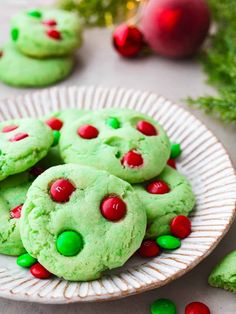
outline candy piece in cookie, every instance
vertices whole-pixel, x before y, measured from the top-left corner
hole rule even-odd
[[[168,137],[162,127],[153,119],[145,115],[129,109],[104,109],[92,114],[87,114],[71,124],[64,127],[61,132],[61,136],[59,144],[62,157],[66,163],[76,163],[94,167],[107,171],[131,183],[138,183],[152,178],[159,174],[165,166],[170,154],[170,143]]]

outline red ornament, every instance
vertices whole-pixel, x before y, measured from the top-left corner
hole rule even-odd
[[[210,314],[210,310],[204,303],[198,302],[194,302],[190,303],[190,304],[186,306],[185,310],[185,314]]]
[[[62,128],[63,124],[63,123],[60,119],[54,117],[50,118],[50,119],[46,121],[46,124],[53,130],[60,130]]]
[[[30,267],[30,271],[33,276],[39,279],[46,279],[50,278],[52,274],[45,268],[39,263],[37,263],[35,264]]]
[[[50,192],[52,199],[56,202],[62,203],[65,202],[69,201],[69,199],[71,195],[75,190],[75,188],[73,184],[69,181],[66,179],[58,179],[51,185]]]
[[[158,180],[151,182],[146,188],[147,192],[153,194],[165,194],[169,192],[170,192],[170,188],[169,187],[164,181],[160,180]]]
[[[46,32],[47,36],[51,38],[56,40],[60,40],[61,38],[61,33],[55,29],[48,29]]]
[[[119,26],[118,26],[114,32],[113,35],[113,44],[118,53],[124,57],[134,57],[138,55],[141,50],[143,46],[143,36],[139,29],[137,27],[124,24],[123,24]]]
[[[123,165],[128,167],[130,168],[134,168],[142,166],[144,162],[142,156],[142,155],[135,151],[128,151],[124,156],[121,161]]]
[[[171,234],[181,239],[183,239],[189,236],[191,232],[191,223],[190,219],[185,216],[181,215],[174,217],[170,224]]]
[[[77,134],[81,137],[85,139],[92,139],[97,137],[99,133],[98,129],[91,125],[83,125],[79,127],[77,131]]]
[[[171,167],[175,169],[178,167],[176,167],[176,163],[175,159],[169,159],[167,162],[167,164]]]
[[[11,209],[10,213],[10,217],[12,218],[19,219],[21,216],[21,212],[23,205],[23,204],[16,206],[15,208]]]
[[[158,246],[154,240],[144,240],[141,245],[138,251],[139,254],[143,257],[155,257],[160,254],[161,250],[159,246]]]
[[[101,204],[100,209],[103,216],[105,218],[110,221],[118,221],[123,218],[126,214],[127,209],[126,206],[125,202],[123,200],[116,196],[109,196],[104,199]]]
[[[210,12],[205,0],[149,0],[144,11],[141,21],[141,27],[146,41],[155,52],[164,56],[171,57],[185,57],[194,54],[200,47],[207,35],[210,24]]]
[[[18,128],[18,126],[16,125],[9,125],[4,127],[3,127],[2,131],[3,133],[7,133],[12,131]]]
[[[44,169],[38,166],[33,167],[30,171],[30,174],[34,176],[35,177],[37,177],[44,172]]]
[[[14,135],[9,141],[13,142],[22,140],[28,137],[29,135],[26,133],[18,133]]]
[[[149,136],[154,136],[158,134],[156,128],[150,123],[146,121],[139,121],[137,124],[137,130],[144,134],[144,135]]]
[[[57,22],[56,21],[52,19],[53,20],[46,20],[41,23],[45,25],[51,27],[58,25],[57,24]]]

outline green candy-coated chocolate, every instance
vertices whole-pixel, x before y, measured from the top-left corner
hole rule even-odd
[[[173,250],[179,248],[181,245],[181,240],[173,236],[169,235],[164,235],[159,237],[156,240],[157,243],[161,248],[169,250]]]
[[[28,268],[30,267],[37,262],[37,260],[27,253],[20,255],[17,259],[17,264],[22,267]]]
[[[181,145],[177,143],[171,143],[171,153],[170,157],[171,159],[176,158],[180,156],[182,151],[181,149]]]
[[[64,256],[74,256],[78,254],[81,250],[83,246],[83,241],[81,236],[78,232],[72,231],[67,231],[63,232],[58,236],[56,244],[58,252]]]
[[[17,41],[19,34],[19,30],[17,28],[13,28],[11,31],[11,36],[13,41]]]
[[[151,313],[154,314],[176,314],[176,306],[171,300],[165,299],[158,299],[152,304],[151,309]]]
[[[27,12],[27,15],[37,18],[41,18],[42,17],[42,13],[40,11],[36,10],[32,10],[32,11]]]
[[[53,131],[54,140],[52,146],[56,146],[58,144],[60,137],[60,131],[56,130]]]
[[[117,118],[113,117],[109,117],[111,118],[108,118],[106,122],[111,128],[116,129],[120,128],[120,122]]]

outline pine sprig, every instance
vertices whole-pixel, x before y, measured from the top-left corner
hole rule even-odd
[[[209,0],[209,3],[212,10],[214,19],[217,23],[217,31],[210,39],[210,43],[209,47],[202,55],[200,59],[208,76],[208,83],[216,87],[218,91],[218,97],[210,96],[205,96],[195,99],[189,98],[187,99],[188,103],[204,110],[208,113],[212,114],[225,121],[229,121],[231,122],[236,121],[236,22],[235,18],[236,14],[236,0],[226,0],[222,1],[218,0]]]

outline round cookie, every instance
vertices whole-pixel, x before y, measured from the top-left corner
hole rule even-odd
[[[136,194],[128,183],[104,171],[97,170],[93,168],[71,164],[67,164],[54,167],[47,170],[34,181],[28,192],[26,201],[23,206],[20,230],[23,243],[29,254],[34,257],[48,270],[59,277],[73,281],[84,281],[96,279],[106,270],[122,266],[139,247],[145,234],[146,224],[146,214]]]
[[[38,10],[33,10],[19,13],[12,19],[11,28],[11,37],[17,48],[24,54],[36,58],[46,58],[64,56],[70,54],[81,45],[81,34],[82,30],[80,21],[76,13],[55,9],[42,9]]]
[[[146,232],[146,238],[153,238],[165,234],[169,234],[170,232],[169,224],[174,217],[178,215],[183,215],[187,216],[193,208],[195,204],[195,198],[190,184],[186,178],[177,171],[167,165],[163,172],[157,177],[145,183],[134,185],[133,187],[144,206],[147,214],[147,222],[148,226]],[[164,193],[162,194],[154,194],[156,193]]]
[[[131,183],[135,183],[142,182],[156,176],[163,170],[170,155],[170,142],[163,128],[153,119],[145,115],[129,109],[104,109],[92,114],[89,114],[79,119],[70,125],[66,126],[62,131],[59,143],[62,158],[67,163],[76,163],[94,167],[105,170]]]
[[[26,118],[24,119],[18,119],[5,121],[0,123],[0,180],[2,180],[8,176],[22,172],[28,169],[34,165],[45,156],[46,156],[53,141],[53,135],[51,129],[39,120],[31,118]]]
[[[38,87],[50,85],[65,78],[71,71],[73,67],[74,61],[72,57],[64,57],[52,59],[47,59],[43,60],[37,59],[33,59],[22,54],[11,44],[6,44],[0,52],[0,80],[5,83],[9,85],[23,87]]]

